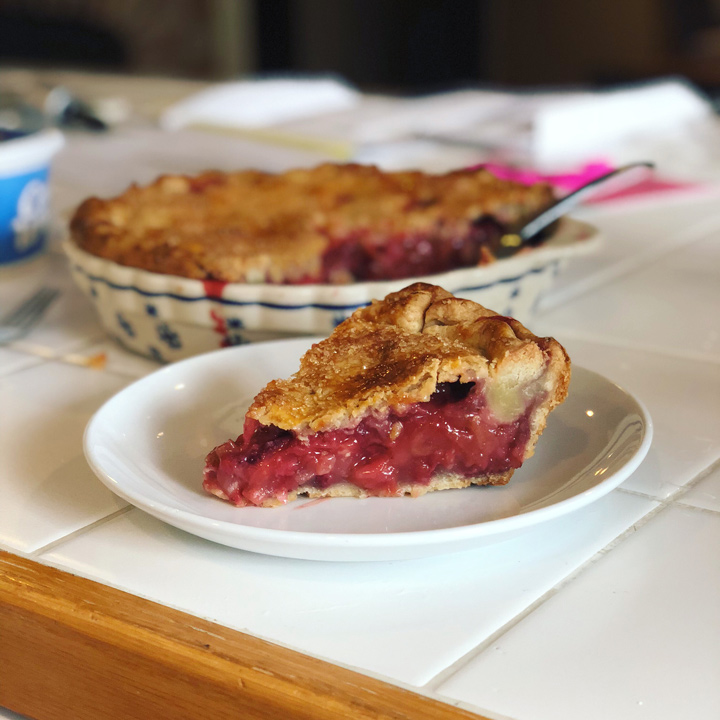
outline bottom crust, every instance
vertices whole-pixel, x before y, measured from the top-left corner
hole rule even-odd
[[[292,502],[300,496],[306,496],[312,499],[338,497],[350,497],[362,499],[372,497],[401,497],[406,496],[419,497],[429,492],[440,490],[465,488],[471,485],[506,485],[514,473],[514,468],[505,473],[486,475],[480,477],[470,478],[451,473],[441,474],[434,478],[426,485],[408,483],[398,485],[397,493],[381,495],[369,493],[361,487],[347,483],[337,483],[327,488],[323,489],[312,486],[301,486],[295,491],[288,494],[286,502]],[[275,498],[270,498],[258,507],[274,507],[286,504]],[[229,500],[226,494],[217,487],[208,491],[225,501]]]

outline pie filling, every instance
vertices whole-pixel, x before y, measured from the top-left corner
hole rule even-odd
[[[386,280],[428,275],[487,263],[492,256],[492,250],[497,244],[504,231],[501,225],[491,217],[482,217],[474,222],[467,232],[450,237],[425,233],[405,233],[383,238],[381,242],[369,232],[358,231],[340,239],[331,240],[328,248],[323,255],[319,277],[306,277],[305,282],[342,283],[355,281]]]
[[[350,483],[374,495],[402,495],[402,485],[426,486],[439,473],[450,473],[470,478],[505,473],[522,465],[530,433],[530,417],[539,400],[532,401],[511,421],[502,423],[490,409],[482,383],[456,383],[440,383],[428,402],[413,404],[381,416],[369,414],[353,427],[302,435],[246,418],[243,435],[216,448],[207,457],[204,478],[205,489],[240,506],[257,505],[274,498],[284,502],[297,488],[322,490],[339,483]]]

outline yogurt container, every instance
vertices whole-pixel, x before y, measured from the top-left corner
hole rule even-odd
[[[64,144],[63,134],[55,128],[49,128],[28,134],[0,131],[0,266],[30,259],[45,250],[49,224],[50,211],[48,179],[51,159]]]

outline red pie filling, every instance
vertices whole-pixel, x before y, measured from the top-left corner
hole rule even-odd
[[[475,221],[467,232],[460,236],[450,237],[425,233],[405,233],[385,238],[381,242],[369,231],[358,231],[338,240],[332,241],[323,257],[319,278],[307,279],[311,282],[338,283],[353,281],[396,279],[421,276],[443,272],[458,268],[475,266],[483,263],[483,248],[491,252],[505,231],[498,222],[488,217],[482,217]]]
[[[300,486],[326,488],[337,483],[351,483],[375,495],[396,495],[400,484],[427,485],[437,473],[448,472],[470,477],[501,473],[521,467],[530,433],[529,420],[534,404],[512,423],[499,423],[488,408],[481,384],[444,383],[439,385],[429,401],[411,405],[401,412],[392,411],[381,417],[369,414],[357,426],[302,436],[246,417],[243,435],[218,447],[207,456],[204,478],[204,489],[224,496],[237,506],[258,505],[273,497],[283,501]]]

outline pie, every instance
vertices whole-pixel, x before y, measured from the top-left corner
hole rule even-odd
[[[88,252],[121,264],[151,271],[207,281],[288,283],[336,283],[416,277],[491,262],[501,238],[532,218],[555,201],[551,188],[543,183],[528,186],[497,178],[484,169],[464,170],[435,175],[416,171],[384,172],[374,166],[325,164],[311,169],[298,169],[279,174],[251,171],[228,173],[211,171],[195,176],[163,176],[146,187],[133,186],[120,196],[110,199],[89,198],[77,209],[71,222],[71,234],[77,245]]]
[[[514,471],[533,453],[549,412],[566,398],[571,364],[563,347],[555,339],[536,337],[517,320],[500,315],[470,300],[457,298],[438,286],[416,283],[358,310],[303,356],[299,369],[291,378],[271,381],[255,398],[246,415],[242,435],[215,448],[206,458],[203,486],[207,491],[236,505],[273,506],[291,501],[301,494],[311,497],[418,496],[432,490],[507,483]]]

